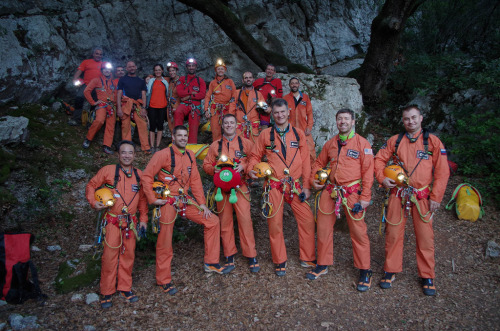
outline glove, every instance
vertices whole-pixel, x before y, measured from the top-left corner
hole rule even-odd
[[[355,213],[355,214],[360,212],[364,210],[363,209],[360,203],[358,203],[360,202],[356,203],[352,209],[352,212]]]
[[[299,194],[299,198],[300,202],[304,202],[306,200],[306,196],[304,192],[303,192]]]

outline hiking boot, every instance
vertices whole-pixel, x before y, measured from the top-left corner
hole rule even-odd
[[[121,295],[125,298],[127,302],[134,303],[132,302],[136,302],[140,299],[131,291],[120,291]]]
[[[392,283],[395,279],[395,273],[384,272],[386,273],[380,282],[380,287],[384,289],[388,289],[392,287]]]
[[[226,257],[226,261],[224,265],[224,268],[228,270],[228,273],[234,270],[235,269],[234,256],[235,255],[231,255],[231,256]]]
[[[300,261],[300,265],[305,268],[312,268],[316,267],[317,264],[317,260],[312,260],[314,261]]]
[[[109,155],[113,155],[114,154],[113,150],[109,147],[107,146],[103,146],[103,152]]]
[[[204,271],[208,273],[210,273],[214,272],[220,274],[226,274],[229,272],[227,268],[220,266],[220,264],[209,264],[205,263],[204,266]]]
[[[367,291],[371,288],[371,283],[372,271],[368,269],[361,269],[359,278],[357,286],[357,290],[363,292]]]
[[[250,272],[255,273],[259,272],[260,271],[260,267],[256,258],[257,257],[252,257],[254,258],[248,258],[248,260]]]
[[[91,141],[87,139],[85,139],[82,145],[82,146],[84,149],[88,149],[90,147]]]
[[[285,262],[278,264],[275,265],[275,271],[276,275],[280,277],[285,276],[286,272],[286,260]]]
[[[71,119],[69,120],[68,120],[67,124],[70,126],[79,126],[79,122],[78,124],[75,120]]]
[[[172,283],[167,283],[169,284],[158,285],[162,288],[163,292],[168,294],[172,296],[176,294],[178,292],[176,288],[174,287]]]
[[[323,275],[327,274],[328,270],[327,266],[325,265],[316,265],[313,269],[306,274],[306,278],[310,280],[314,280],[318,278]]]
[[[101,308],[106,309],[112,307],[111,295],[105,295],[100,299]]]
[[[149,150],[145,150],[142,152],[146,155],[151,155],[152,154],[151,149],[147,149]]]
[[[433,283],[433,279],[431,278],[422,278],[422,283],[423,293],[428,296],[432,296],[436,295],[436,289]]]

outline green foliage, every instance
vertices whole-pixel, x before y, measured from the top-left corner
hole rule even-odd
[[[58,294],[63,294],[78,290],[84,287],[89,286],[96,282],[100,275],[100,259],[95,260],[89,255],[81,262],[74,260],[70,261],[73,266],[70,266],[67,261],[60,263],[55,282],[55,289]],[[76,269],[80,270],[83,269],[81,273],[75,274]],[[81,267],[83,262],[84,268]]]
[[[0,184],[3,184],[8,178],[10,174],[12,168],[14,167],[16,158],[15,155],[12,154],[8,152],[1,148],[0,149],[0,158],[2,162],[0,166]]]

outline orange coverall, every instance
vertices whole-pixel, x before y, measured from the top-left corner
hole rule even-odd
[[[205,97],[205,109],[210,111],[210,124],[213,141],[215,141],[221,138],[221,126],[222,116],[228,113],[234,113],[235,105],[235,98],[236,88],[233,80],[228,78],[225,76],[222,80],[218,80],[218,77],[211,81]]]
[[[352,138],[348,139],[339,151],[339,139],[338,135],[326,142],[312,168],[311,181],[319,169],[329,166],[331,170],[328,183],[345,187],[361,179],[362,191],[360,188],[350,194],[346,192],[347,204],[351,209],[360,200],[371,201],[371,190],[374,180],[373,172],[374,166],[372,149],[368,141],[356,133]],[[330,191],[325,187],[321,193],[317,215],[317,237],[318,265],[333,265],[333,238],[334,226],[336,219],[335,210],[336,199],[332,199]],[[342,205],[348,224],[353,248],[354,266],[359,269],[370,269],[370,243],[367,233],[367,227],[362,212],[354,214]],[[353,189],[357,186],[352,185]]]
[[[117,291],[130,291],[132,286],[132,272],[135,256],[136,237],[132,230],[129,231],[129,238],[125,238],[125,230],[118,229],[118,226],[108,221],[105,227],[105,239],[103,239],[103,248],[101,272],[100,289],[102,295],[110,295]],[[148,210],[147,201],[142,188],[137,187],[137,181],[133,171],[131,177],[127,177],[122,170],[119,170],[119,179],[115,189],[111,189],[116,200],[115,204],[106,211],[107,216],[120,215],[126,201],[129,213],[134,216],[139,210],[140,216],[140,222],[148,222]],[[96,202],[94,197],[95,191],[105,184],[114,185],[116,165],[107,165],[100,170],[89,182],[86,187],[86,197],[92,208]],[[137,169],[138,175],[142,180],[142,172]]]
[[[125,96],[121,97],[123,117],[121,118],[122,132],[122,140],[132,140],[131,131],[131,121],[132,117],[136,124],[142,151],[146,151],[150,150],[149,137],[147,119],[140,115],[140,108],[143,103],[142,99],[135,100]]]
[[[158,180],[165,183],[169,186],[170,195],[174,197],[179,196],[179,189],[183,188],[185,195],[190,188],[193,195],[199,205],[205,204],[205,198],[200,175],[196,163],[196,158],[193,152],[187,149],[184,154],[176,147],[172,145],[175,157],[175,167],[173,175],[165,173],[162,169],[170,172],[171,168],[171,149],[167,148],[155,153],[144,171],[143,182],[147,199],[151,203],[157,200],[152,188],[155,176],[157,176]],[[160,230],[157,241],[156,252],[156,280],[158,285],[163,285],[171,282],[171,264],[173,256],[172,238],[174,225],[177,214],[176,209],[168,203],[161,207]],[[204,236],[205,248],[204,263],[213,264],[219,263],[220,247],[220,226],[219,219],[215,214],[208,218],[204,218],[202,213],[193,205],[187,205],[185,212],[187,218],[195,223],[204,225]],[[189,157],[186,153],[190,153],[191,159]]]
[[[230,256],[237,253],[235,241],[233,222],[233,206],[236,213],[242,254],[246,257],[254,257],[257,255],[255,245],[254,233],[250,211],[250,193],[246,182],[244,181],[245,175],[242,173],[242,183],[236,193],[238,200],[234,205],[228,202],[230,194],[222,191],[223,199],[222,201],[217,202],[217,213],[221,221],[221,235],[224,252],[224,256]],[[228,156],[231,160],[238,159],[246,170],[247,160],[246,154],[250,153],[253,145],[248,139],[242,138],[243,152],[240,148],[237,135],[231,142],[224,136],[218,140],[210,145],[208,153],[204,160],[203,167],[204,171],[209,175],[213,176],[215,173],[215,165],[219,157],[219,150],[220,139],[222,140],[222,149],[220,154]]]
[[[311,101],[308,95],[301,92],[298,101],[294,96],[292,92],[282,97],[287,101],[289,108],[290,114],[289,121],[291,125],[304,131],[307,129],[312,130],[313,124],[314,124],[312,106]],[[315,144],[311,133],[307,137],[306,135],[307,143],[310,151],[311,161],[311,165],[316,158],[315,148]]]
[[[84,91],[84,96],[91,105],[96,105],[96,116],[90,128],[86,137],[90,141],[92,141],[94,137],[106,121],[103,143],[104,146],[111,147],[113,140],[114,131],[116,119],[116,86],[111,78],[107,79],[102,75],[101,76],[92,80],[87,86]],[[93,100],[91,93],[95,88],[98,101]]]
[[[169,83],[169,87],[168,91],[169,97],[167,108],[167,116],[166,116],[169,129],[172,133],[174,126],[175,128],[174,121],[174,115],[175,111],[179,105],[180,104],[180,100],[177,93],[176,87],[178,79],[174,81],[170,78],[167,78],[167,79]]]
[[[255,90],[246,91],[246,90],[241,89],[236,91],[235,96],[236,101],[234,113],[237,119],[237,134],[250,140],[255,143],[255,139],[259,134],[259,129],[260,125],[259,114],[256,108],[257,102],[265,102],[265,100],[261,93]]]
[[[268,82],[265,77],[263,78],[259,78],[255,80],[253,84],[254,88],[262,94],[267,102],[273,98],[282,98],[283,94],[282,84],[281,79],[277,78],[273,78]],[[270,125],[271,115],[267,114],[265,115],[260,115],[260,125]],[[274,93],[270,92],[274,91]]]
[[[298,142],[290,124],[288,132],[284,135],[286,144],[285,153],[280,135],[275,131],[275,149],[265,148],[271,146],[270,139],[271,128],[264,129],[257,139],[248,160],[247,173],[261,160],[263,156],[267,156],[268,163],[273,170],[272,177],[278,181],[285,180],[287,176],[283,173],[285,168],[289,168],[289,175],[293,181],[302,178],[303,188],[310,188],[310,173],[311,169],[309,153],[304,132],[300,129],[296,129],[300,141]],[[271,188],[269,192],[269,200],[273,207],[268,219],[269,232],[273,262],[279,264],[287,261],[287,255],[283,232],[283,215],[284,201],[288,200],[297,222],[298,227],[300,259],[304,261],[315,261],[315,222],[309,205],[305,202],[300,202],[298,194],[294,194],[290,201],[290,185],[288,184],[284,194],[277,188]],[[276,185],[276,182],[268,179],[264,186]]]
[[[408,184],[416,189],[423,189],[432,186],[429,198],[436,202],[441,203],[446,188],[449,176],[449,167],[447,162],[446,151],[441,141],[434,135],[430,134],[428,140],[428,149],[433,155],[425,154],[423,137],[421,133],[416,142],[412,144],[405,134],[401,141],[397,153],[405,168],[411,176]],[[395,188],[390,194],[386,217],[387,221],[385,232],[386,239],[385,248],[385,258],[384,271],[392,273],[402,272],[404,233],[407,219],[404,214],[401,198],[395,195]],[[435,278],[434,235],[431,216],[427,215],[423,222],[416,207],[412,202],[411,211],[416,239],[417,262],[419,277],[424,278]],[[377,179],[381,184],[384,179],[383,171],[387,163],[393,156],[398,135],[395,135],[388,140],[386,144],[380,149],[375,158],[375,174]],[[417,201],[423,216],[429,211],[429,201],[426,197]]]
[[[184,118],[188,115],[189,132],[188,143],[197,144],[198,129],[200,121],[200,117],[203,113],[203,106],[202,102],[206,94],[206,85],[204,80],[194,75],[187,75],[185,76],[181,76],[177,82],[176,89],[178,95],[180,99],[190,96],[189,100],[181,101],[174,114],[174,118],[175,126],[182,125],[184,124]],[[193,95],[191,92],[197,92]]]

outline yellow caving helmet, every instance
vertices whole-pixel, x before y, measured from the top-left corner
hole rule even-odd
[[[321,185],[324,185],[328,179],[331,172],[331,169],[329,168],[322,168],[317,171],[314,177],[314,179],[319,181]]]
[[[219,158],[216,164],[216,166],[222,167],[223,166],[230,166],[230,167],[234,166],[234,164],[232,160],[227,156],[223,154],[219,157]]]
[[[257,172],[256,176],[260,178],[266,177],[272,175],[273,172],[272,169],[267,162],[260,162],[253,167],[253,170]]]
[[[158,199],[166,199],[167,197],[170,193],[170,191],[167,184],[157,181],[156,180],[153,184],[153,190],[155,193],[155,197]]]
[[[113,195],[113,194],[109,188],[104,187],[102,188],[97,190],[94,195],[95,199],[95,200],[100,202],[107,207],[111,207],[115,204],[116,200]]]
[[[218,59],[217,60],[214,65],[214,68],[216,71],[217,67],[222,66],[227,70],[227,68],[224,61],[222,61],[224,60],[220,58]]]
[[[383,172],[384,176],[395,181],[395,182],[398,187],[407,186],[408,184],[408,178],[404,170],[401,166],[392,164],[386,167]]]
[[[201,132],[211,132],[211,125],[210,121],[208,121],[200,128]]]

